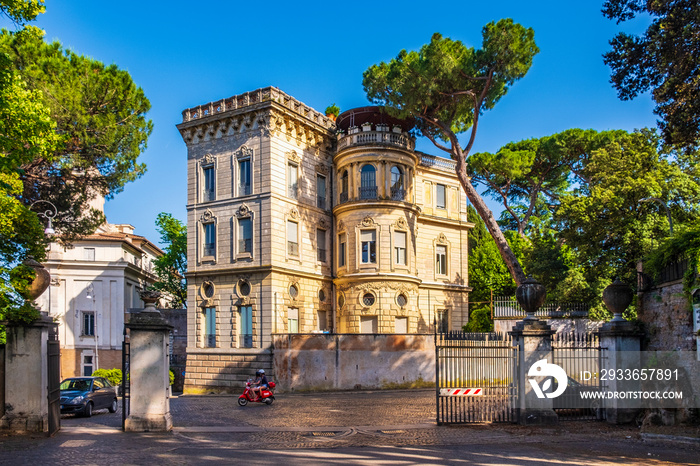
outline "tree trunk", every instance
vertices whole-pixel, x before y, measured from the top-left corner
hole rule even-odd
[[[493,238],[500,253],[509,271],[517,286],[519,286],[526,278],[523,270],[518,260],[511,249],[499,226],[494,218],[492,213],[482,198],[475,189],[465,171],[458,168],[457,175],[468,198],[479,215],[483,220],[487,229]]]

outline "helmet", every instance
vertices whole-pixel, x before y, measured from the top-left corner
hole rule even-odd
[[[266,372],[262,369],[260,369],[255,373],[259,375],[264,375],[265,373]]]

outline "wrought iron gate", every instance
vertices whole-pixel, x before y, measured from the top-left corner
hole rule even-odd
[[[599,335],[595,333],[578,334],[574,333],[564,334],[553,334],[552,347],[552,355],[553,363],[563,368],[569,377],[567,390],[555,400],[554,409],[560,420],[605,420],[604,400],[595,400],[587,408],[570,408],[579,404],[582,391],[600,391],[606,388],[597,375],[604,366],[607,355],[606,348],[601,347]],[[586,379],[585,373],[592,375]]]
[[[518,395],[517,376],[518,347],[514,345],[510,336],[496,333],[476,333],[450,332],[435,335],[436,359],[436,381],[437,421],[438,425],[464,423],[487,422],[517,422],[516,400]]]
[[[122,430],[125,431],[125,422],[129,414],[130,408],[130,379],[129,375],[130,361],[130,343],[128,340],[128,335],[126,327],[125,327],[123,332],[124,338],[122,345],[122,379],[120,388],[122,399]]]
[[[60,341],[59,341],[56,327],[52,326],[49,331],[47,345],[47,353],[48,365],[47,369],[48,387],[48,435],[53,436],[60,428]]]

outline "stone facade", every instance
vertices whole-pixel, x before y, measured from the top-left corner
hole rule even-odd
[[[390,118],[373,107],[349,110],[333,121],[274,87],[268,87],[183,111],[183,121],[178,127],[188,148],[188,360],[185,392],[236,391],[258,366],[272,370],[269,352],[273,334],[322,332],[349,333],[431,333],[437,320],[442,329],[458,329],[468,321],[467,231],[473,226],[466,218],[467,205],[451,161],[415,151],[409,123]]]
[[[69,249],[52,242],[44,265],[51,275],[51,285],[37,300],[41,309],[58,322],[58,330],[61,347],[61,378],[88,375],[100,368],[104,369],[121,368],[123,332],[126,314],[131,309],[144,307],[138,293],[156,280],[152,262],[163,253],[159,248],[145,238],[134,234],[132,225],[104,223],[94,234],[75,240]],[[99,198],[94,201],[96,208],[101,209],[105,199]]]
[[[682,280],[677,280],[673,282],[664,283],[647,291],[638,294],[638,300],[639,306],[638,317],[645,325],[646,333],[645,350],[652,351],[690,351],[697,350],[693,324],[693,311],[688,294],[684,292]]]

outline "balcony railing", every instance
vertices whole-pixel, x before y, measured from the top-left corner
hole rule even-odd
[[[317,249],[317,260],[320,262],[325,262],[326,260],[326,249]]]
[[[211,190],[206,190],[204,191],[203,192],[203,202],[207,202],[216,200],[215,191]]]
[[[294,242],[288,241],[288,255],[293,256],[298,256],[299,254],[299,248],[298,243]]]
[[[288,187],[288,197],[295,199],[297,199],[298,195],[298,185],[296,184],[293,185]]]
[[[415,147],[415,139],[407,133],[398,133],[383,131],[364,131],[346,135],[339,138],[338,143],[338,150],[357,145],[391,145],[402,149],[413,150]]]
[[[203,249],[204,256],[214,256],[215,254],[215,245],[211,244],[205,244],[204,248]]]
[[[376,199],[377,197],[377,187],[375,186],[370,186],[366,187],[360,187],[359,190],[360,199],[366,200],[367,199]]]
[[[406,190],[403,188],[393,188],[392,186],[391,191],[391,199],[393,200],[402,201],[405,199],[406,195]]]
[[[240,196],[249,195],[250,195],[252,191],[251,186],[250,184],[240,184],[239,187],[239,191],[238,191]]]
[[[325,209],[326,207],[326,200],[325,196],[317,196],[317,206],[318,208]]]
[[[433,167],[445,171],[454,172],[456,169],[456,162],[450,159],[439,157],[427,155],[421,155],[421,165],[426,166]]]
[[[346,202],[348,201],[349,197],[347,192],[341,192],[339,196],[340,201],[341,203]]]

